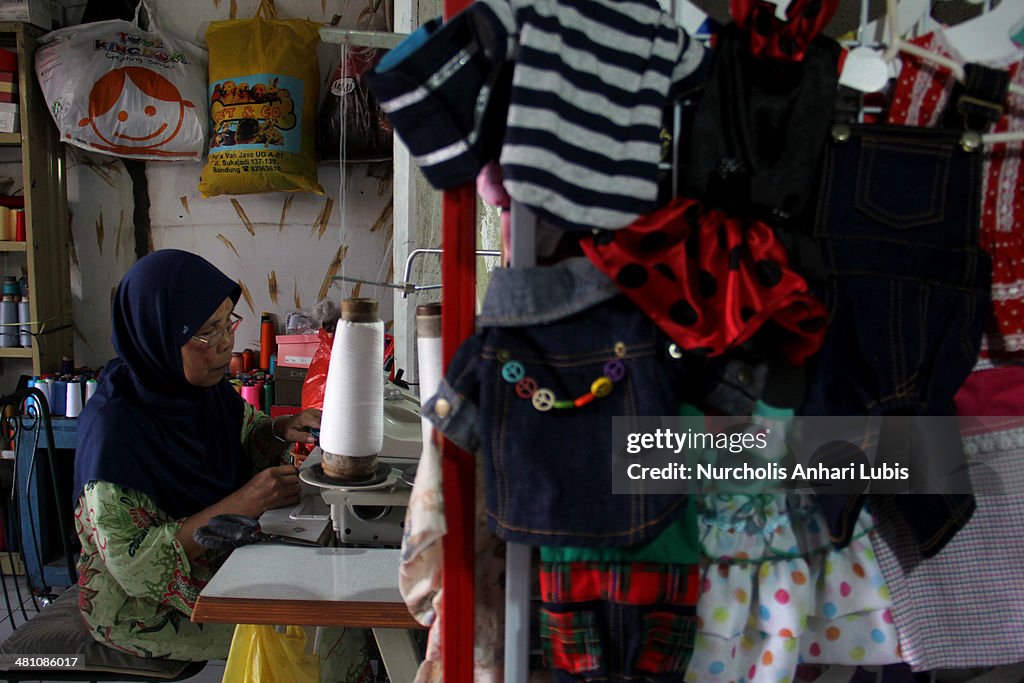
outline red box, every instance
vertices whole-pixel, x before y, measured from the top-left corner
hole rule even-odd
[[[305,335],[280,335],[276,336],[277,348],[277,365],[283,367],[308,368],[315,352],[319,345],[319,336],[315,334],[307,334]]]
[[[275,405],[270,407],[270,416],[274,418],[282,416],[291,415],[301,412],[301,408],[297,406],[289,406]]]
[[[17,52],[4,48],[0,48],[0,70],[7,72],[16,72],[18,63],[17,56]]]

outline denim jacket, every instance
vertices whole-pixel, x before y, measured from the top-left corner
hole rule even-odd
[[[553,266],[495,270],[478,321],[480,330],[459,348],[436,395],[424,404],[423,412],[448,439],[483,458],[486,483],[486,511],[493,530],[505,540],[536,545],[627,546],[649,541],[685,509],[685,496],[647,494],[639,481],[630,494],[612,494],[612,416],[673,416],[690,388],[727,395],[737,406],[753,405],[742,391],[723,391],[721,373],[737,373],[756,383],[759,373],[726,364],[711,366],[705,360],[679,354],[653,323],[618,292],[614,284],[585,258],[572,258]],[[597,380],[611,391],[600,398],[590,393]],[[711,367],[718,373],[712,381],[706,377]]]

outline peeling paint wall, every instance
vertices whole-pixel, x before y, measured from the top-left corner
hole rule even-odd
[[[201,163],[147,163],[151,228],[147,238],[153,248],[179,248],[201,254],[242,285],[246,293],[235,310],[245,318],[236,338],[236,350],[258,349],[260,312],[274,313],[282,329],[288,312],[297,308],[310,309],[324,295],[336,301],[355,294],[378,298],[385,323],[392,318],[392,290],[331,281],[333,274],[375,281],[395,279],[391,260],[392,224],[391,218],[392,184],[391,163],[341,165],[321,162],[318,176],[326,195],[273,193],[202,198],[197,189]],[[76,364],[98,366],[113,356],[109,324],[111,292],[135,258],[132,185],[124,166],[118,159],[66,147],[73,243],[72,266],[73,315],[76,325]],[[156,25],[168,34],[206,44],[203,36],[210,21],[253,16],[259,0],[147,0]],[[341,26],[353,27],[366,3],[319,0],[277,0],[279,18],[307,18],[321,23],[342,14]],[[338,60],[338,46],[322,44],[319,49],[322,93],[328,72]]]

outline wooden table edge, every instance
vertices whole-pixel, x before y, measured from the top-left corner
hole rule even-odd
[[[297,625],[310,626],[337,626],[363,628],[421,629],[425,628],[413,619],[404,603],[354,602],[337,603],[314,600],[292,600],[237,598],[204,596],[200,595],[196,601],[191,621],[202,623]]]

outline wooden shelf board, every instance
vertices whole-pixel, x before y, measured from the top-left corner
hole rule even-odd
[[[7,348],[0,348],[0,358],[23,358],[30,359],[32,356],[32,348],[9,347]]]

